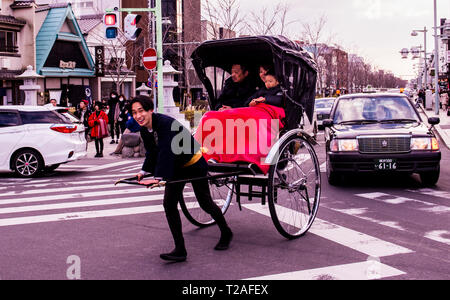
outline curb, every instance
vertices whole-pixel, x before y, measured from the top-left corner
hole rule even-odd
[[[436,133],[442,141],[446,148],[450,150],[450,138],[440,126],[441,125],[437,125],[433,127],[433,128]],[[420,108],[422,112],[427,118],[429,117],[426,111],[423,107],[424,106],[420,105]]]

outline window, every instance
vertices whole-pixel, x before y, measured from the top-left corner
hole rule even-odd
[[[0,112],[0,129],[1,127],[16,126],[20,124],[20,122],[18,116],[18,114],[14,112]]]
[[[45,123],[54,124],[70,124],[71,122],[66,118],[62,116],[58,113],[53,111],[40,111],[38,112],[20,112],[20,115],[24,124],[47,124]]]
[[[16,53],[18,52],[17,41],[17,33],[13,31],[10,31],[0,30],[0,52],[5,52]]]

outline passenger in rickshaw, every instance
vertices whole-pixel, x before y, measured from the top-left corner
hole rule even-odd
[[[256,86],[252,82],[249,77],[249,72],[248,67],[243,64],[233,64],[231,71],[231,77],[225,81],[225,85],[221,94],[217,100],[217,105],[213,108],[216,110],[221,111],[234,108],[244,107],[246,101],[256,90]]]
[[[281,107],[283,106],[283,95],[280,85],[279,87],[279,82],[275,74],[269,69],[264,76],[264,82],[265,86],[259,90],[254,94],[247,100],[246,105],[247,106],[253,107],[260,103],[264,103],[270,105]]]
[[[266,71],[260,67],[260,77],[264,82],[265,86],[251,96],[244,102],[246,107],[215,111],[211,111],[205,114],[197,131],[195,137],[204,149],[203,154],[206,160],[212,160],[223,163],[231,163],[238,162],[253,163],[257,165],[263,174],[267,174],[270,166],[264,164],[264,160],[278,137],[280,131],[284,126],[282,121],[285,117],[281,87],[274,73],[269,70]]]

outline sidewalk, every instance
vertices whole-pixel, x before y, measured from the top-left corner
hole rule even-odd
[[[121,156],[115,155],[110,155],[110,153],[114,152],[117,146],[116,142],[115,144],[110,144],[111,140],[111,137],[107,137],[103,139],[104,144],[103,157],[104,158],[95,158],[96,153],[95,144],[95,143],[92,139],[92,141],[88,143],[87,152],[87,156],[86,158],[105,159],[112,159],[116,160],[118,159],[122,159]]]
[[[439,111],[440,124],[436,125],[435,128],[437,133],[447,148],[450,149],[450,116],[447,116],[447,113],[441,109]],[[437,117],[434,111],[434,109],[432,110],[427,110],[420,106],[420,110],[421,110],[423,114],[425,114],[427,118],[430,117]]]

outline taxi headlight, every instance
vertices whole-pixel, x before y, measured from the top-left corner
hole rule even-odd
[[[411,141],[411,150],[439,150],[439,145],[438,140],[434,137],[432,138],[412,138]]]
[[[330,148],[332,152],[342,152],[357,151],[359,150],[358,141],[355,139],[335,139],[331,141]]]

